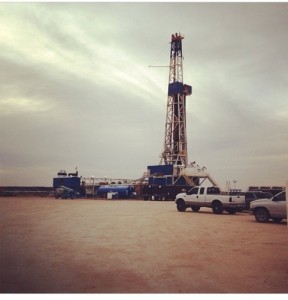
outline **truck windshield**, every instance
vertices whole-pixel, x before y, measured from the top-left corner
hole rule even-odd
[[[190,191],[189,190],[187,194],[190,195],[194,194],[198,194],[198,192],[199,188],[192,188]]]
[[[286,195],[284,191],[274,196],[273,200],[276,201],[285,201],[286,199]]]

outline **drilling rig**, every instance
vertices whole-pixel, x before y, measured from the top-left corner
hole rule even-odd
[[[164,145],[164,149],[161,155],[160,165],[147,166],[148,185],[144,186],[142,193],[145,200],[151,199],[154,200],[175,200],[175,195],[184,190],[188,190],[197,185],[201,185],[207,178],[215,186],[215,182],[206,171],[206,168],[200,168],[195,162],[188,164],[187,140],[186,125],[186,96],[192,95],[192,86],[183,83],[183,62],[182,41],[185,37],[179,33],[171,34],[169,75],[168,91]]]
[[[182,40],[184,37],[177,33],[172,35],[171,41],[170,58],[169,75],[168,94],[166,118],[165,131],[164,151],[163,151],[160,164],[164,162],[165,166],[169,164],[187,166],[187,151],[186,118],[186,96],[192,94],[192,87],[185,84],[183,84],[183,67],[182,44]]]

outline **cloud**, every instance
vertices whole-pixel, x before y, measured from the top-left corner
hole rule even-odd
[[[193,86],[193,95],[187,98],[187,122],[189,158],[207,166],[210,173],[222,184],[229,179],[236,179],[244,187],[250,184],[282,184],[286,175],[288,146],[287,141],[288,114],[286,100],[288,78],[287,73],[287,3],[64,3],[0,3],[0,92],[1,142],[1,185],[50,185],[58,169],[73,169],[77,165],[83,176],[140,177],[148,165],[159,163],[164,141],[168,77],[168,68],[148,68],[149,65],[167,66],[169,62],[170,35],[178,30],[184,34],[183,46],[184,60],[184,82]]]

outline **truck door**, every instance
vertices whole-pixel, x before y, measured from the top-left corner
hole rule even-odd
[[[199,188],[197,187],[195,187],[193,188],[187,192],[188,197],[187,195],[186,200],[187,204],[191,204],[192,199],[197,199],[196,197],[198,196],[198,192]]]
[[[272,215],[275,217],[284,218],[286,218],[286,199],[285,192],[282,192],[273,197],[273,199],[271,207],[269,207],[270,213]]]
[[[206,201],[205,188],[206,187],[200,187],[199,190],[199,192],[197,196],[198,200],[201,205],[204,205]]]

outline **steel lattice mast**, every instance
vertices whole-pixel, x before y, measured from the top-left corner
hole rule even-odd
[[[183,67],[182,44],[182,39],[185,39],[180,33],[171,36],[170,64],[169,69],[169,78],[168,93],[167,108],[165,128],[164,150],[161,157],[161,164],[167,164],[187,166],[188,162],[187,147],[186,122],[186,96],[192,94],[192,87],[187,85],[183,84]]]

